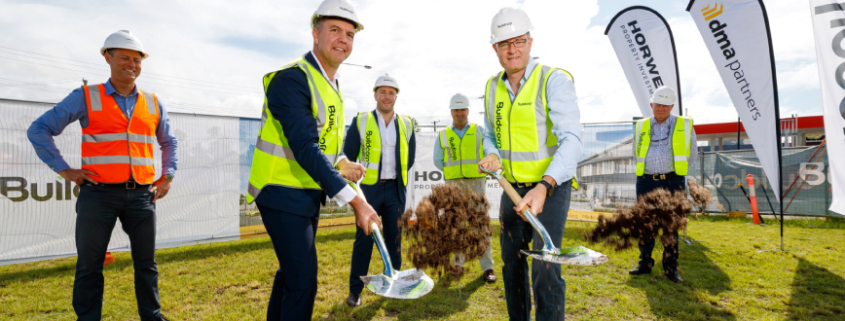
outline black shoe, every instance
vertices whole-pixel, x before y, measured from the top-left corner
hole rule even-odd
[[[674,271],[670,272],[666,272],[666,275],[668,279],[676,283],[681,283],[684,281],[683,280],[679,274],[678,271]]]
[[[650,268],[646,266],[642,266],[638,265],[637,267],[629,271],[629,274],[632,275],[638,275],[651,274],[651,268]]]
[[[147,319],[147,320],[158,321],[169,321],[168,319],[161,314],[159,314],[157,315],[151,319]]]
[[[350,307],[356,307],[361,305],[361,302],[360,293],[354,293],[350,292],[346,302]]]

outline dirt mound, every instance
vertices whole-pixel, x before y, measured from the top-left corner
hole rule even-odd
[[[423,199],[417,207],[415,212],[408,210],[402,215],[399,224],[403,229],[403,240],[408,245],[407,252],[416,269],[434,268],[440,276],[445,272],[452,274],[454,269],[451,262],[451,257],[458,253],[463,253],[467,262],[483,255],[491,245],[488,239],[491,235],[489,214],[487,213],[489,204],[483,194],[477,193],[454,184],[434,185],[431,195]],[[417,221],[412,224],[410,220],[415,214]]]
[[[689,181],[690,191],[693,201],[687,200],[685,191],[671,193],[663,189],[658,189],[643,195],[631,209],[617,209],[611,218],[600,217],[597,226],[584,237],[589,241],[595,243],[602,241],[609,245],[615,246],[617,251],[629,248],[634,245],[633,241],[644,241],[658,236],[662,229],[661,243],[670,244],[678,241],[672,234],[683,229],[688,221],[687,217],[694,204],[703,213],[707,205],[714,201],[711,193],[705,188],[693,181]],[[717,206],[722,207],[717,202]]]

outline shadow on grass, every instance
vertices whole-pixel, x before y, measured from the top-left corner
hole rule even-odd
[[[156,258],[158,265],[205,259],[210,257],[228,255],[242,255],[247,252],[267,250],[274,251],[269,238],[264,238],[257,241],[246,242],[234,241],[218,242],[182,247],[157,250]],[[41,279],[75,274],[75,259],[54,266],[28,269],[10,273],[0,274],[0,288],[15,282],[33,282]],[[355,231],[333,231],[329,233],[317,233],[317,243],[341,241],[354,239]],[[121,258],[105,269],[125,269],[132,268],[133,260]]]
[[[627,283],[630,287],[641,289],[646,296],[652,313],[659,318],[667,317],[682,320],[736,320],[736,316],[732,313],[725,310],[728,302],[726,298],[718,298],[718,295],[731,290],[729,276],[710,259],[705,252],[715,253],[700,243],[693,243],[693,246],[682,246],[679,260],[684,283],[673,283],[663,275],[662,266],[656,263],[651,275],[631,276]],[[655,258],[662,256],[662,246],[658,240],[653,254]],[[712,297],[701,297],[696,293],[704,289]]]
[[[845,279],[800,257],[792,285],[792,295],[787,305],[787,309],[791,320],[842,320],[845,309],[842,304],[845,300]]]
[[[344,302],[333,305],[328,316],[320,320],[343,320],[347,319],[362,320],[371,320],[378,316],[380,310],[384,310],[384,316],[399,320],[426,320],[434,318],[444,318],[466,310],[470,305],[467,301],[485,282],[480,276],[461,287],[449,287],[444,278],[438,280],[432,292],[420,298],[413,300],[403,300],[380,297],[374,302],[364,304],[354,309],[347,306]],[[375,295],[365,290],[362,296],[372,296]]]

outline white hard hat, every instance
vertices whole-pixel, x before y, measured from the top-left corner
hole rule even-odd
[[[108,36],[101,50],[100,49],[102,55],[109,49],[116,48],[134,50],[140,52],[143,58],[147,58],[149,55],[145,50],[143,45],[139,39],[127,30],[120,30]]]
[[[465,109],[469,108],[469,99],[464,95],[459,93],[454,95],[453,95],[450,101],[450,106],[449,104],[450,109]]]
[[[311,27],[316,28],[316,20],[321,17],[339,17],[354,22],[356,25],[356,32],[362,31],[364,27],[359,21],[352,5],[348,0],[324,0],[312,16],[311,21]]]
[[[655,90],[649,102],[664,105],[675,105],[676,96],[674,91],[672,88],[665,86],[661,86]]]
[[[493,18],[491,26],[491,45],[527,33],[533,29],[533,26],[527,14],[521,8],[504,7]]]
[[[396,89],[397,94],[399,93],[399,89],[398,82],[392,77],[387,74],[382,75],[384,76],[379,77],[376,81],[373,90],[375,93],[378,87],[386,86],[391,87]]]

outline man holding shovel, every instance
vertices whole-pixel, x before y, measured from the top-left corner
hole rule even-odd
[[[544,242],[528,223],[519,217],[523,209],[529,209],[546,228],[557,249],[561,245],[578,158],[582,153],[580,114],[572,76],[566,71],[538,64],[530,56],[533,42],[530,33],[533,28],[529,18],[523,10],[514,8],[503,8],[494,16],[491,27],[491,44],[504,70],[497,73],[487,82],[485,92],[486,130],[484,136],[485,157],[478,165],[492,171],[503,169],[502,174],[523,199],[516,205],[506,195],[502,196],[500,219],[502,228],[500,240],[504,265],[502,271],[508,312],[511,320],[530,320],[531,290],[527,272],[527,257],[519,252],[528,249],[528,243],[533,241],[534,251],[542,248]],[[560,265],[535,260],[531,271],[537,320],[563,320],[565,315],[565,281],[561,276]]]
[[[395,269],[401,270],[401,230],[398,226],[398,221],[405,208],[406,188],[408,181],[409,169],[413,167],[415,156],[415,139],[413,122],[409,117],[396,114],[393,109],[400,89],[397,80],[386,74],[377,79],[373,87],[376,110],[360,113],[354,118],[348,130],[344,150],[345,154],[362,163],[366,169],[361,188],[365,196],[377,211],[385,223],[383,229],[385,245]],[[348,305],[354,307],[361,305],[360,294],[365,286],[360,276],[367,276],[374,242],[360,227],[356,233],[356,237],[353,247],[349,283],[350,291],[347,301]]]
[[[675,91],[671,87],[661,86],[654,91],[650,104],[655,116],[637,121],[633,147],[636,159],[636,193],[638,197],[660,188],[673,192],[685,190],[685,177],[694,164],[697,154],[697,141],[691,118],[671,114],[676,98]],[[664,245],[663,269],[666,276],[672,281],[678,283],[683,281],[678,271],[678,233],[676,230],[673,235],[675,242]],[[638,244],[640,251],[640,260],[636,268],[629,271],[630,275],[650,274],[655,261],[651,256],[655,243],[654,238]]]
[[[468,188],[476,193],[485,194],[486,174],[477,172],[478,163],[483,156],[482,135],[483,128],[473,123],[468,123],[469,101],[467,96],[460,94],[456,94],[451,98],[449,106],[453,120],[453,125],[440,131],[438,135],[438,143],[434,144],[433,160],[435,166],[443,172],[447,183],[459,185],[464,188]],[[489,283],[495,283],[496,277],[493,268],[492,244],[479,260],[485,281]],[[458,269],[457,274],[462,274],[465,257],[461,254],[457,254],[453,259],[453,263]]]
[[[381,223],[373,208],[348,185],[346,179],[357,180],[364,174],[363,166],[348,161],[341,152],[344,124],[342,98],[337,79],[337,71],[341,63],[351,54],[356,33],[363,29],[351,4],[346,0],[324,0],[311,19],[313,49],[301,58],[264,76],[265,98],[261,127],[254,155],[249,181],[247,201],[256,203],[280,264],[269,301],[267,320],[310,320],[317,291],[317,255],[315,241],[321,203],[325,204],[326,196],[334,198],[340,206],[350,204],[354,209],[358,226],[369,236],[370,221]]]

